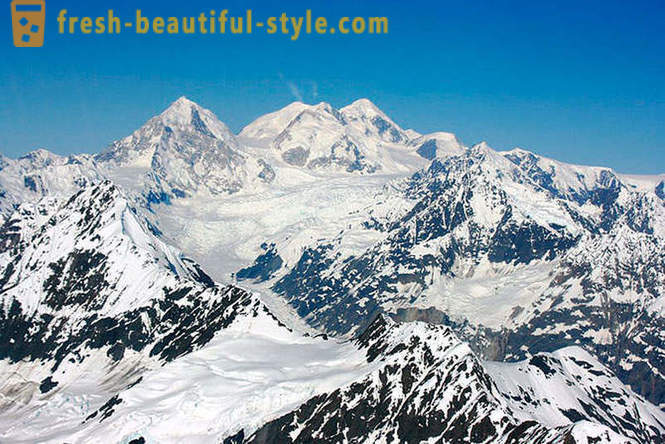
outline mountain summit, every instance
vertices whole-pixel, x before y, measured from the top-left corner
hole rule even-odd
[[[212,112],[183,96],[174,102],[163,112],[158,117],[167,126],[178,128],[184,128],[191,127],[204,134],[210,134],[219,139],[225,140],[229,143],[236,145],[235,137],[225,124],[220,121]]]
[[[376,137],[383,141],[388,143],[403,144],[407,143],[409,139],[404,130],[394,122],[372,102],[368,99],[362,98],[341,109],[340,112],[350,124],[355,126],[359,131],[368,136]]]
[[[163,153],[169,153],[169,149],[176,151],[169,154],[186,153],[187,148],[209,151],[219,151],[231,155],[231,151],[237,148],[237,142],[231,131],[209,110],[203,108],[185,97],[181,97],[160,114],[150,119],[140,128],[129,136],[115,142],[95,158],[100,162],[112,162],[118,165],[144,167],[149,167],[154,158]],[[180,139],[172,141],[175,136]]]
[[[212,112],[182,96],[163,112],[150,120],[131,135],[115,142],[95,158],[97,162],[103,165],[114,180],[126,184],[154,203],[167,202],[172,198],[201,193],[213,195],[233,193],[254,182],[269,182],[274,175],[270,174],[269,165],[257,159],[250,159],[241,153],[235,135]]]
[[[248,139],[248,143],[270,148],[275,158],[291,167],[321,172],[337,172],[361,174],[407,172],[423,166],[424,162],[413,147],[408,146],[409,138],[408,134],[368,99],[360,99],[339,110],[325,102],[314,105],[307,105],[300,102],[293,103],[277,111],[261,117],[248,125],[241,131],[240,136]]]

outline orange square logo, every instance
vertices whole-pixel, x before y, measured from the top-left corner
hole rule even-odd
[[[44,40],[45,11],[45,4],[44,0],[14,0],[11,2],[12,24],[14,46],[19,47],[39,47],[43,46]]]

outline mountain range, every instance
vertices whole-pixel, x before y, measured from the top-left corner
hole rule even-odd
[[[624,176],[608,168],[570,165],[521,149],[496,151],[483,142],[467,146],[451,133],[420,134],[397,124],[366,98],[337,110],[328,103],[309,105],[297,102],[259,118],[235,134],[211,112],[183,97],[131,134],[93,155],[58,156],[41,148],[15,160],[0,155],[0,331],[0,361],[5,379],[0,386],[0,440],[12,442],[478,442],[665,442],[665,198],[665,176]]]

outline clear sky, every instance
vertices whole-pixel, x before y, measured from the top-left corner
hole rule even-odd
[[[499,150],[519,146],[563,161],[610,166],[623,173],[665,173],[665,0],[465,1],[270,1],[258,2],[225,0],[99,1],[47,0],[46,46],[34,49],[12,47],[9,0],[2,12],[4,42],[0,42],[0,152],[15,157],[40,146],[61,154],[99,151],[112,141],[127,135],[182,94],[208,108],[235,131],[255,118],[300,98],[307,103],[326,101],[338,107],[367,96],[403,127],[423,132],[452,131],[467,145],[483,140]],[[132,18],[137,6],[148,16],[194,15],[214,9],[240,15],[252,7],[256,18],[281,15],[303,15],[306,9],[335,20],[342,16],[388,16],[389,35],[304,35],[294,42],[279,34],[197,36],[137,35],[130,31],[118,35],[58,35],[55,24],[58,11],[65,7],[71,15],[104,15],[110,7],[120,16]]]

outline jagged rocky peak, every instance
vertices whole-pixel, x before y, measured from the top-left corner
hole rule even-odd
[[[460,148],[458,152],[454,152],[444,156],[436,157],[425,172],[435,176],[455,172],[455,179],[470,184],[482,181],[493,180],[502,183],[509,181],[521,182],[522,184],[530,187],[531,183],[530,179],[511,162],[488,145],[485,141],[473,145],[469,148]],[[423,173],[416,173],[415,178],[419,178]]]
[[[249,435],[242,430],[224,442],[304,442],[313,438],[326,442],[468,442],[472,443],[509,442],[569,443],[660,442],[664,436],[663,412],[633,394],[608,370],[587,353],[575,347],[551,354],[539,354],[526,361],[512,364],[480,361],[467,344],[460,341],[450,328],[417,322],[399,324],[380,314],[354,342],[364,352],[372,370],[365,376],[335,390],[315,396],[290,413],[269,422]]]
[[[108,180],[48,205],[34,204],[33,209],[21,208],[6,222],[0,250],[0,332],[7,342],[0,350],[0,356],[14,375],[3,388],[3,395],[12,392],[21,400],[12,407],[19,408],[41,393],[75,383],[78,377],[85,376],[102,391],[110,385],[117,389],[131,383],[150,362],[171,360],[204,344],[238,316],[258,307],[258,302],[247,293],[234,287],[218,287],[194,263],[156,237],[128,204],[121,191]],[[40,387],[39,382],[45,378],[50,382]],[[96,369],[88,373],[91,361]],[[26,379],[38,384],[26,384]],[[39,363],[33,366],[28,361]]]
[[[249,184],[267,183],[273,180],[275,175],[268,163],[257,157],[249,157],[240,152],[235,135],[210,111],[182,96],[163,112],[153,118],[132,134],[114,143],[95,158],[107,169],[109,177],[147,199],[149,204],[169,203],[173,198],[181,198],[201,193],[212,195],[234,193]]]
[[[8,216],[17,206],[24,202],[34,202],[45,196],[61,196],[68,195],[84,186],[101,180],[101,176],[92,156],[86,154],[65,156],[61,156],[44,149],[38,149],[16,159],[4,157],[0,158],[0,215]]]
[[[492,149],[486,141],[482,141],[473,145],[470,149],[472,153],[479,155],[485,155],[489,154],[494,155],[496,154],[496,151]]]
[[[84,164],[88,167],[94,167],[94,163],[93,156],[88,154],[72,154],[65,156],[59,155],[44,148],[40,148],[35,150],[31,151],[15,160],[3,156],[0,160],[0,166],[5,166],[14,165],[15,168],[23,172],[36,172],[40,170],[50,170],[55,171],[57,168],[70,166],[73,168]]]
[[[36,170],[41,170],[56,169],[63,166],[70,165],[79,165],[92,162],[92,156],[87,154],[74,154],[62,156],[52,152],[44,148],[39,148],[15,159],[11,159],[5,156],[0,157],[0,171],[5,167],[13,166],[14,168],[23,172],[33,172]]]

